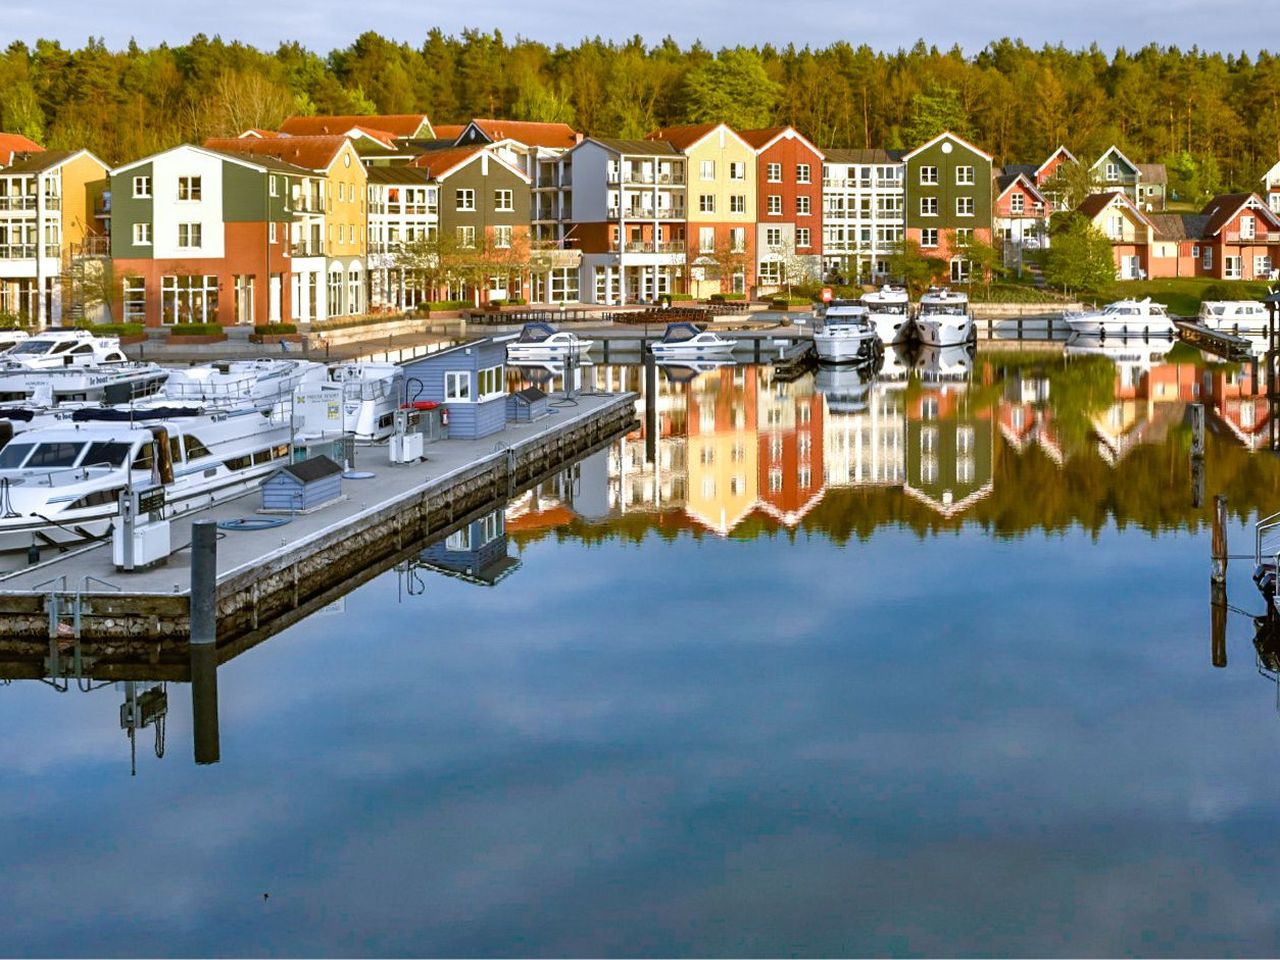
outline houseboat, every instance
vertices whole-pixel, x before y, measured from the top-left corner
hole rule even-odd
[[[1197,318],[1202,325],[1211,329],[1240,336],[1253,337],[1267,336],[1269,331],[1269,317],[1265,304],[1257,301],[1203,301]]]
[[[921,297],[918,313],[914,322],[916,336],[922,345],[934,347],[946,347],[968,343],[976,337],[976,330],[969,307],[968,295],[943,288],[932,288]]]

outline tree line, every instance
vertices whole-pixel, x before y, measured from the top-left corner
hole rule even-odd
[[[664,125],[720,119],[743,128],[791,123],[822,146],[908,148],[949,127],[996,155],[997,163],[1040,162],[1059,142],[1090,159],[1115,142],[1135,162],[1166,162],[1174,191],[1189,200],[1232,189],[1254,189],[1259,175],[1277,159],[1280,142],[1280,57],[1264,52],[1254,56],[1150,45],[1136,51],[1031,47],[1012,39],[996,40],[974,56],[923,44],[890,52],[843,40],[823,47],[763,46],[713,51],[697,43],[589,40],[556,46],[475,29],[450,36],[435,28],[418,43],[396,42],[366,31],[345,48],[322,55],[290,42],[270,51],[199,34],[183,45],[110,49],[98,38],[72,50],[55,41],[12,42],[0,57],[0,128],[29,135],[54,148],[87,147],[113,165],[179,143],[236,133],[249,126],[273,127],[291,113],[426,113],[438,124],[479,116],[566,122],[591,135],[638,137]]]

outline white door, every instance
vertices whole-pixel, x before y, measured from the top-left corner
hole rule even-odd
[[[281,276],[277,274],[270,277],[269,296],[269,323],[281,323],[282,281]]]

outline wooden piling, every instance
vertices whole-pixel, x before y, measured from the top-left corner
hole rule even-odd
[[[1226,647],[1227,597],[1225,583],[1213,582],[1211,586],[1211,665],[1216,668],[1225,668],[1228,664]]]
[[[1215,498],[1213,519],[1211,580],[1218,583],[1225,583],[1228,558],[1227,531],[1228,514],[1227,509],[1227,496],[1219,493]]]

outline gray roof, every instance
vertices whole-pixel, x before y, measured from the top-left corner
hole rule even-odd
[[[1200,239],[1209,220],[1208,216],[1200,214],[1158,213],[1147,214],[1154,227],[1154,238],[1158,241],[1179,241]]]
[[[1006,164],[1000,170],[998,175],[1008,176],[1011,183],[1013,177],[1019,174],[1025,175],[1034,183],[1037,170],[1037,166],[1032,164]]]
[[[342,468],[336,462],[324,455],[319,455],[284,467],[276,473],[287,473],[304,483],[326,478],[343,472]]]
[[[633,155],[678,156],[682,154],[670,142],[662,140],[635,140],[615,138],[593,137],[588,137],[583,142],[591,141],[601,145],[610,150],[622,154]]]
[[[4,174],[36,173],[52,168],[66,161],[80,151],[58,150],[51,150],[24,154],[16,154],[21,157],[3,169]]]
[[[822,150],[825,159],[829,162],[851,164],[868,164],[900,162],[905,152],[900,150],[886,150],[878,148],[868,149],[827,148]]]
[[[1167,184],[1167,171],[1165,165],[1161,163],[1138,163],[1136,165],[1141,175],[1141,180],[1146,183],[1153,184]]]
[[[532,403],[546,398],[547,394],[542,390],[537,387],[529,386],[516,392],[514,396],[528,403]]]

